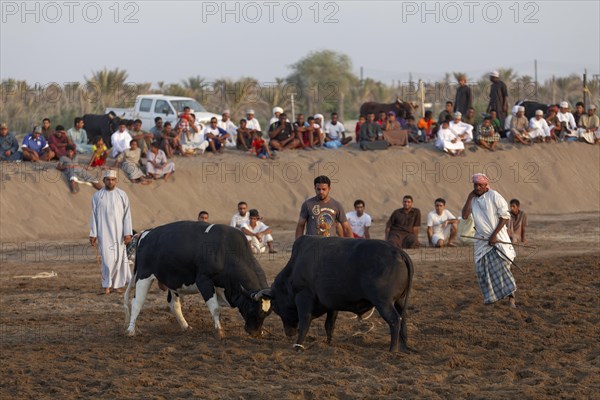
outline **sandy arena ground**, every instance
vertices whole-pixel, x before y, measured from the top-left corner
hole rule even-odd
[[[82,240],[69,242],[24,243],[21,249],[4,248],[0,278],[0,329],[0,398],[120,398],[161,399],[166,398],[239,399],[468,398],[472,399],[509,398],[600,398],[600,217],[597,212],[565,215],[530,215],[529,237],[537,249],[520,252],[517,262],[524,272],[513,268],[518,286],[516,310],[510,309],[505,301],[484,307],[475,277],[470,246],[447,250],[427,249],[410,252],[416,270],[408,315],[409,345],[416,351],[411,354],[388,354],[389,329],[376,312],[364,326],[352,319],[350,313],[341,313],[331,347],[325,343],[324,318],[313,321],[305,353],[295,353],[276,314],[266,320],[264,338],[250,338],[243,330],[243,321],[237,310],[227,309],[221,316],[228,337],[221,342],[214,337],[209,313],[199,296],[185,297],[183,311],[193,330],[182,333],[168,310],[164,293],[154,286],[137,323],[143,333],[133,338],[124,337],[124,316],[121,295],[98,296],[100,273],[93,253]],[[283,250],[271,259],[264,255],[260,260],[270,283],[287,261],[290,254]],[[277,241],[292,242],[294,223],[274,224]],[[55,271],[56,277],[34,279],[20,276]],[[382,222],[372,230],[376,237],[383,235]],[[371,333],[359,335],[372,327]]]

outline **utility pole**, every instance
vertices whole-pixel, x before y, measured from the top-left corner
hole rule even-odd
[[[588,111],[587,110],[587,106],[588,102],[586,101],[587,89],[587,69],[584,69],[583,80],[583,96],[584,110]]]
[[[538,59],[534,60],[534,70],[535,88],[535,97],[536,101],[539,101],[538,96],[538,71],[537,64],[537,60]]]

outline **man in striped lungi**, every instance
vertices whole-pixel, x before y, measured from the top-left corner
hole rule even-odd
[[[462,213],[463,219],[467,219],[472,213],[477,237],[485,240],[476,240],[474,248],[475,256],[475,269],[479,285],[483,295],[485,304],[491,304],[508,296],[510,307],[516,307],[514,293],[516,289],[516,283],[510,270],[510,266],[516,254],[509,238],[506,225],[510,219],[510,214],[508,204],[504,198],[497,192],[491,189],[489,185],[489,179],[483,174],[475,174],[472,178],[474,189],[469,195],[463,208]]]

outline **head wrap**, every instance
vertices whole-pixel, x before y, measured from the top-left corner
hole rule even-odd
[[[281,113],[283,113],[284,110],[280,107],[274,107],[272,111],[273,113],[274,114],[278,112]]]
[[[477,173],[472,176],[472,182],[475,184],[484,184],[488,186],[489,188],[489,179],[485,174],[481,173]]]
[[[489,75],[491,76],[489,77],[499,77],[500,75],[498,71],[494,70],[495,71],[491,71]]]

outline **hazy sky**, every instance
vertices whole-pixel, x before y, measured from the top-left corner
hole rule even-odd
[[[538,59],[538,74],[541,81],[553,75],[581,74],[586,67],[590,75],[600,73],[600,1],[469,1],[443,2],[401,1],[270,1],[243,2],[157,1],[67,1],[52,2],[1,1],[0,77],[20,79],[40,83],[79,81],[104,67],[126,69],[130,82],[177,82],[197,74],[210,81],[221,77],[236,78],[249,75],[267,83],[290,74],[289,66],[312,51],[330,49],[350,55],[356,75],[363,66],[365,76],[389,83],[408,80],[409,75],[429,81],[440,79],[445,72],[464,71],[474,80],[492,69],[513,67],[520,75],[534,75],[534,59]]]

